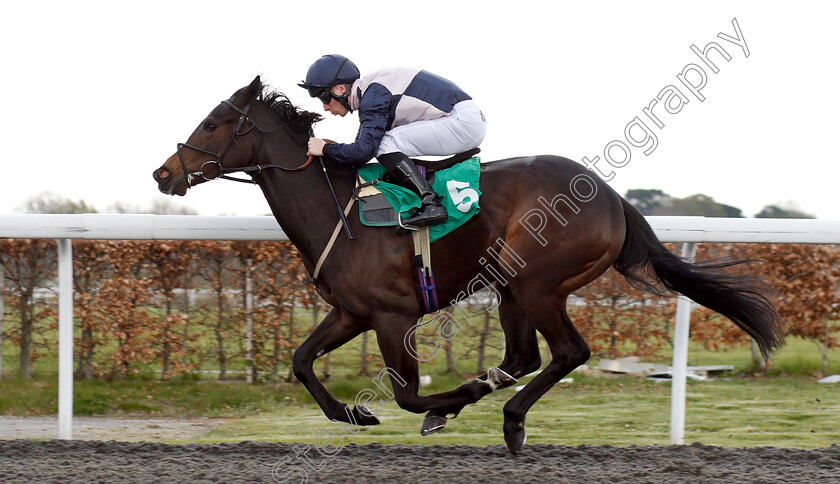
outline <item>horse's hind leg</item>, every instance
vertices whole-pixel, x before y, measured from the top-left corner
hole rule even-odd
[[[498,368],[514,378],[521,377],[539,369],[541,365],[541,360],[537,337],[535,329],[526,316],[520,305],[516,302],[507,286],[497,288],[501,299],[498,309],[500,321],[505,340],[505,355]],[[466,405],[461,406],[435,409],[430,410],[425,419],[421,431],[421,435],[428,435],[440,430],[445,426],[448,416],[457,416]],[[480,380],[487,380],[486,374],[479,377]]]
[[[393,385],[396,402],[400,407],[414,413],[420,413],[439,408],[462,408],[466,405],[477,401],[484,396],[492,392],[494,385],[489,381],[474,380],[450,391],[431,395],[419,395],[419,362],[406,347],[406,343],[416,349],[415,334],[409,331],[413,328],[415,320],[413,316],[388,313],[374,315],[373,321],[380,349]],[[406,342],[406,334],[410,338]]]
[[[505,355],[499,368],[514,377],[521,377],[539,369],[541,365],[541,359],[537,336],[535,328],[528,319],[519,303],[515,300],[509,288],[499,288],[499,292],[502,298],[499,308],[499,316],[505,339]]]
[[[587,361],[590,356],[589,348],[570,320],[566,308],[566,296],[547,295],[539,297],[529,294],[527,303],[523,301],[523,306],[529,319],[546,340],[551,351],[552,359],[545,369],[504,405],[504,429],[505,441],[510,451],[515,454],[521,450],[525,442],[525,416],[532,405],[556,383],[573,370]]]

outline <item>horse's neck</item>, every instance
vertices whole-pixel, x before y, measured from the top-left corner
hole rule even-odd
[[[278,223],[301,254],[304,264],[311,274],[339,219],[335,202],[318,160],[314,160],[307,169],[297,172],[287,172],[272,168],[259,177],[258,182]],[[352,188],[352,179],[346,175],[338,176],[332,173],[330,177],[343,207],[349,199]],[[289,166],[301,164],[306,160],[305,151],[294,149],[284,153],[285,161],[270,159],[262,160],[261,163],[275,163]],[[290,160],[300,160],[291,164]]]

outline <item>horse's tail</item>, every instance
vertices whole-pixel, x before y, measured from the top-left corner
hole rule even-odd
[[[722,269],[747,262],[745,261],[719,260],[689,263],[672,253],[660,243],[653,230],[639,211],[628,202],[622,199],[626,223],[626,236],[623,246],[614,266],[633,286],[657,294],[662,294],[662,286],[673,292],[678,292],[706,307],[726,316],[755,340],[765,358],[781,345],[781,319],[767,296],[766,286],[754,276],[735,274]]]

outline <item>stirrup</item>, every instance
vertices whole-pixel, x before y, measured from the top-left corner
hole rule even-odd
[[[408,233],[412,231],[417,231],[421,229],[421,227],[417,227],[410,225],[404,225],[402,221],[402,219],[399,214],[397,214],[398,230],[397,228],[398,233],[400,229],[404,230],[405,232],[403,233]]]
[[[433,202],[424,203],[418,211],[406,220],[406,225],[412,225],[410,221],[413,219],[420,218],[425,219],[423,224],[418,226],[432,226],[444,223],[448,220],[448,214],[445,207],[437,199]],[[437,211],[440,212],[435,215],[430,212]],[[435,221],[431,221],[434,219],[438,219]]]

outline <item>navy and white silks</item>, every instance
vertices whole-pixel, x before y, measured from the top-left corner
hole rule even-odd
[[[408,156],[439,156],[455,154],[477,147],[483,141],[486,131],[486,121],[481,111],[467,94],[450,81],[423,70],[399,67],[376,71],[354,82],[349,98],[350,110],[359,112],[360,126],[355,142],[349,144],[329,143],[324,146],[324,153],[337,161],[359,166],[366,163],[375,156],[399,151]]]

